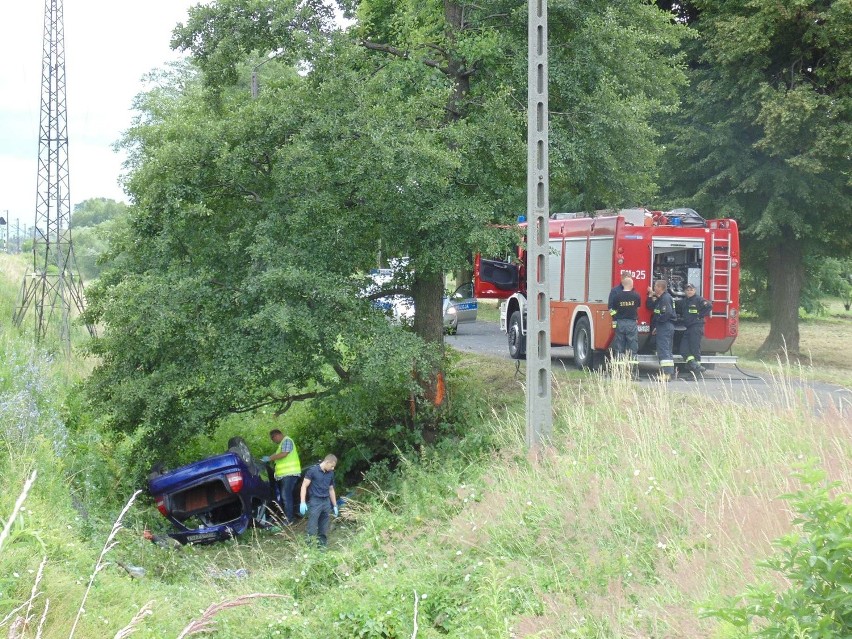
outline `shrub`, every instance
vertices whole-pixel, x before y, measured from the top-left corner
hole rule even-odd
[[[798,474],[804,485],[803,489],[783,497],[791,502],[797,513],[794,522],[801,530],[783,536],[774,543],[780,552],[762,564],[782,574],[789,583],[787,590],[780,591],[768,584],[753,586],[740,598],[727,598],[723,605],[706,611],[706,615],[726,621],[739,631],[737,637],[794,638],[825,639],[852,636],[852,504],[849,493],[832,496],[832,491],[838,484],[825,482],[825,473],[817,469],[806,468]]]

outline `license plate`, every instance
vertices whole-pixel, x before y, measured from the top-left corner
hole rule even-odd
[[[468,303],[461,303],[456,305],[458,310],[472,310],[477,309],[477,302],[470,302]]]
[[[214,539],[217,537],[217,533],[203,533],[201,534],[195,534],[187,536],[187,541],[192,542],[204,540]]]
[[[650,326],[646,325],[639,325],[638,328],[638,332],[641,333],[649,333],[650,331]]]

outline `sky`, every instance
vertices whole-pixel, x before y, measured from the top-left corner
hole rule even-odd
[[[181,56],[168,47],[175,24],[186,21],[188,7],[198,4],[200,0],[63,0],[65,40],[71,207],[88,198],[103,197],[128,201],[118,182],[124,156],[111,148],[131,123],[133,98],[145,88],[141,78],[147,73]],[[44,5],[44,0],[21,0],[5,4],[0,25],[0,216],[8,218],[12,224],[32,225],[35,218]]]

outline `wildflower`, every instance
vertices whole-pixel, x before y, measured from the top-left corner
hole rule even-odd
[[[429,596],[425,593],[424,592],[421,596],[422,601],[423,600],[427,599],[427,596]]]
[[[640,470],[636,469],[633,472],[634,476],[638,476],[640,474]]]
[[[470,574],[466,574],[464,578],[465,583],[466,582],[470,581],[471,576]]]

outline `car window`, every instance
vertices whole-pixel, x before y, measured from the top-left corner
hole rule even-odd
[[[473,282],[469,282],[460,286],[459,286],[453,294],[451,299],[465,299],[472,298],[474,294],[473,291]]]

